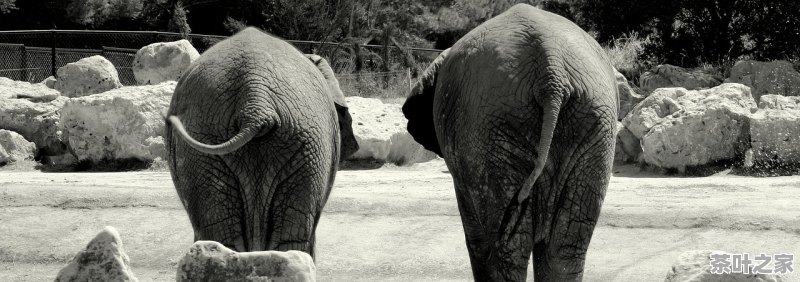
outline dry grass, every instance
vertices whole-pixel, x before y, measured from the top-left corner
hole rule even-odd
[[[385,103],[402,103],[408,94],[414,81],[406,71],[397,71],[396,72],[380,73],[368,73],[339,75],[339,81],[341,89],[346,96],[356,96],[368,98],[375,98],[379,99]]]
[[[638,84],[638,80],[640,75],[651,67],[650,63],[641,61],[641,58],[647,45],[652,43],[650,36],[642,37],[636,32],[632,32],[624,36],[614,39],[613,44],[603,47],[608,55],[612,65],[630,81]]]

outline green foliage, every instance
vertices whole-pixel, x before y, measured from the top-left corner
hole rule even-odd
[[[5,14],[10,12],[13,10],[17,9],[17,7],[15,5],[15,0],[0,0],[0,14]]]
[[[131,19],[138,18],[141,14],[143,3],[139,0],[71,0],[67,6],[66,12],[66,16],[69,21],[91,27],[100,26],[109,21],[120,21],[126,19]]]
[[[172,8],[172,16],[168,24],[170,31],[177,32],[181,34],[185,37],[192,32],[188,22],[187,12],[183,5],[183,2],[179,0],[174,5]]]
[[[762,60],[785,59],[800,62],[800,1],[792,0],[511,0],[193,0],[0,0],[0,29],[103,29],[171,31],[229,35],[249,25],[255,26],[285,39],[383,44],[383,32],[390,31],[393,39],[406,46],[448,48],[471,29],[518,3],[527,3],[561,15],[593,34],[600,43],[620,53],[622,63],[630,61],[630,54],[639,53],[640,65],[655,62],[691,67],[707,62],[719,65],[746,58]],[[618,40],[637,33],[643,43],[631,45]]]

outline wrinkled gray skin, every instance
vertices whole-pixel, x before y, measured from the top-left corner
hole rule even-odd
[[[340,157],[352,155],[358,147],[353,135],[348,111],[332,71],[325,60],[315,55],[305,55],[284,41],[253,28],[248,28],[215,45],[200,56],[179,80],[167,114],[168,120],[165,132],[169,166],[177,192],[188,214],[195,233],[195,240],[214,240],[236,251],[299,250],[314,255],[315,230],[334,181]]]
[[[524,281],[531,252],[533,259],[535,281],[578,281],[582,279],[586,254],[610,177],[614,150],[614,127],[617,119],[618,99],[613,70],[598,43],[576,25],[561,17],[521,3],[475,28],[439,57],[426,71],[403,106],[404,115],[409,119],[408,130],[423,146],[443,156],[452,175],[474,276],[476,281]]]

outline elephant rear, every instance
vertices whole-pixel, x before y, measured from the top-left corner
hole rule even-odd
[[[420,143],[437,144],[452,174],[475,279],[479,281],[499,280],[524,281],[529,258],[533,253],[535,281],[581,280],[586,251],[598,217],[610,176],[617,111],[617,95],[612,68],[599,44],[575,24],[557,15],[523,4],[519,4],[475,28],[458,41],[418,84],[428,90],[416,91],[408,99],[403,109],[409,120],[409,130]],[[426,106],[430,106],[430,120],[426,121]],[[432,123],[433,133],[424,126]],[[432,79],[436,83],[424,85]]]
[[[168,113],[170,120],[165,133],[170,169],[177,192],[191,220],[196,240],[215,240],[238,251],[279,250],[301,250],[313,254],[315,229],[334,180],[340,155],[339,122],[330,89],[323,76],[311,61],[288,43],[255,29],[249,28],[215,45],[204,53],[179,80]]]

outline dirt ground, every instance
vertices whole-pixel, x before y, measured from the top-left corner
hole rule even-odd
[[[728,175],[723,173],[707,177],[667,177],[640,172],[633,166],[616,167],[588,255],[584,281],[662,281],[680,252],[697,249],[715,249],[736,253],[772,253],[787,252],[795,254],[795,270],[800,270],[800,176],[759,178]],[[0,171],[0,281],[52,281],[60,268],[104,226],[111,225],[119,230],[136,276],[142,281],[174,281],[177,264],[192,243],[192,231],[187,217],[178,200],[167,171],[118,172],[114,173],[47,173],[36,171]],[[318,281],[469,281],[471,273],[451,179],[442,160],[407,167],[385,166],[378,169],[340,171],[317,233],[318,247]],[[785,275],[783,281],[800,281],[800,273]]]

